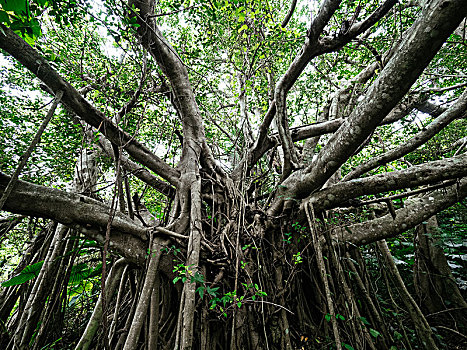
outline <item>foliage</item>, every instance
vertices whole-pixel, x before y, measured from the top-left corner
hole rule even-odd
[[[2,282],[2,287],[8,287],[24,283],[38,276],[41,268],[44,262],[40,261],[41,262],[35,263],[36,264],[26,266],[19,274],[13,277],[6,281]]]

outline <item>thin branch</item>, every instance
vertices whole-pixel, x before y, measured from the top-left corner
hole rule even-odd
[[[405,198],[420,194],[420,193],[424,193],[443,188],[453,185],[458,181],[456,180],[451,180],[437,185],[429,186],[416,190],[404,192],[403,193],[386,197],[373,199],[374,200],[363,201],[353,206],[358,207],[365,206],[370,204],[382,202],[391,201],[403,198]]]
[[[281,27],[284,28],[286,27],[292,17],[296,7],[297,1],[298,0],[292,0],[290,7],[286,16],[282,22]]]
[[[250,303],[248,302],[258,303],[262,303],[272,305],[280,308],[283,309],[293,315],[295,315],[292,311],[283,306],[272,302],[264,301],[265,300],[260,301],[246,300],[248,301],[244,301],[244,303]]]
[[[40,141],[42,135],[49,122],[53,116],[58,105],[63,95],[63,91],[58,91],[53,101],[54,101],[49,111],[38,130],[34,138],[26,151],[22,156],[19,163],[6,188],[3,194],[0,199],[0,210],[2,209],[5,203],[12,191],[17,181],[20,174],[27,162],[30,156],[37,145]]]
[[[154,228],[154,230],[159,233],[172,237],[184,240],[188,239],[190,237],[175,232],[162,227],[158,227]]]
[[[441,325],[438,325],[432,328],[438,328],[450,331],[451,332],[452,332],[457,335],[464,338],[465,339],[467,339],[467,336],[455,330]]]
[[[146,53],[143,58],[143,66],[141,78],[137,89],[131,98],[120,110],[117,114],[116,117],[116,124],[118,125],[121,119],[133,109],[136,105],[136,103],[142,91],[147,74],[147,58]]]
[[[422,93],[437,93],[454,90],[457,89],[467,86],[467,82],[463,83],[461,83],[454,85],[442,88],[431,88],[423,90]]]
[[[155,18],[159,17],[168,16],[182,12],[188,11],[188,10],[200,7],[204,5],[193,5],[182,9],[160,14],[155,14],[147,16],[150,18]]]

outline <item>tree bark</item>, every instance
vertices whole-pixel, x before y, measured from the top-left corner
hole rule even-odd
[[[123,258],[117,261],[113,266],[108,276],[107,275],[106,287],[104,291],[102,291],[94,307],[94,310],[84,332],[74,350],[86,350],[90,347],[94,337],[101,323],[103,315],[102,314],[103,309],[102,306],[102,293],[107,293],[107,300],[110,300],[116,288],[117,284],[120,280],[123,270],[128,262]]]
[[[415,287],[419,302],[424,310],[431,314],[446,310],[453,309],[452,313],[458,321],[467,325],[467,318],[464,313],[467,308],[467,304],[460,291],[453,276],[442,247],[437,239],[439,229],[436,217],[435,215],[417,227],[416,234],[416,255],[414,269],[414,275]]]

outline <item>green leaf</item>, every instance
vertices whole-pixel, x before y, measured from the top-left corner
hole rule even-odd
[[[5,281],[1,284],[3,287],[7,287],[21,284],[26,282],[38,276],[41,268],[44,262],[45,261],[41,261],[34,264],[26,266],[19,274],[13,277],[6,281]]]
[[[399,340],[403,338],[403,335],[400,333],[396,331],[394,331],[394,338],[397,340]]]
[[[366,325],[370,325],[370,324],[366,318],[364,317],[360,317],[361,322]]]
[[[204,277],[201,273],[197,272],[194,274],[195,275],[191,277],[190,282],[196,282],[201,284],[204,283]]]
[[[82,244],[81,248],[97,247],[99,246],[96,241],[92,240],[87,240]],[[53,54],[53,52],[50,53]]]
[[[12,11],[16,13],[17,14],[23,14],[21,13],[27,14],[27,1],[25,0],[0,0],[0,4],[5,11]]]
[[[4,287],[7,287],[21,284],[26,282],[36,277],[38,277],[32,274],[20,274],[16,276],[15,276],[8,280],[2,283],[3,288]]]
[[[200,296],[201,300],[202,299],[204,295],[204,290],[206,289],[202,286],[201,286],[197,288],[195,292],[195,293],[198,292]]]
[[[6,23],[10,24],[10,21],[9,16],[5,11],[1,10],[0,11],[0,23]]]
[[[238,308],[241,308],[242,304],[242,302],[238,302],[237,304]]]
[[[348,350],[354,350],[354,349],[351,345],[344,343],[342,343],[343,348],[347,349]]]
[[[332,321],[331,320],[331,315],[330,314],[326,314],[325,316],[325,320],[328,322]]]
[[[220,288],[218,287],[210,288],[209,285],[206,289],[207,293],[214,297],[218,295],[217,294],[216,291]]]
[[[42,32],[41,33],[41,28],[39,22],[36,20],[38,19],[32,18],[29,23],[32,30],[33,38],[37,38],[41,36]]]
[[[242,32],[244,30],[248,29],[248,26],[245,24],[243,25],[238,29],[238,33]]]
[[[74,285],[78,284],[82,281],[88,279],[93,270],[86,264],[85,263],[81,263],[73,266],[71,272],[69,282],[70,285]]]
[[[380,335],[380,332],[377,331],[371,328],[369,330],[371,335],[376,338]]]

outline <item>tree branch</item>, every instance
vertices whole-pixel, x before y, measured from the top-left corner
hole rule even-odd
[[[5,190],[0,199],[0,210],[2,209],[7,199],[15,185],[22,170],[26,164],[30,156],[37,145],[40,141],[42,134],[53,116],[58,105],[63,95],[63,91],[59,91],[54,99],[53,103],[50,109],[45,118],[41,124],[34,137],[31,143],[28,147],[25,153],[21,156],[20,161],[18,165]]]
[[[315,42],[319,37],[337,9],[338,9],[340,4],[342,0],[325,0],[321,6],[316,17],[313,20],[310,26],[309,31],[307,36],[309,37],[310,41]]]
[[[296,7],[297,1],[298,0],[292,0],[290,7],[286,16],[282,22],[281,27],[284,28],[286,27],[290,20],[291,19]]]
[[[156,25],[152,17],[154,9],[151,1],[145,0],[134,3],[139,12],[133,12],[132,16],[137,16],[137,22],[140,26],[137,31],[143,46],[152,56],[156,61],[163,72],[170,82],[174,96],[174,101],[177,110],[180,114],[182,121],[184,140],[181,163],[185,166],[185,161],[191,159],[193,162],[193,151],[197,153],[194,158],[198,160],[201,153],[202,144],[206,142],[201,116],[188,75],[187,69],[176,52]],[[212,153],[205,156],[212,159]]]
[[[406,142],[392,150],[372,158],[368,161],[360,165],[344,177],[343,181],[354,179],[371,170],[381,165],[386,164],[411,152],[425,143],[453,121],[459,118],[467,117],[467,88],[453,105],[452,105],[429,125]]]
[[[336,50],[342,47],[356,37],[371,27],[379,20],[386,15],[389,11],[399,0],[387,0],[379,7],[369,16],[365,20],[361,22],[356,23],[350,27],[348,31],[341,34],[335,37],[326,36],[320,40],[320,44],[322,47],[323,52],[331,52]]]
[[[4,210],[14,213],[40,217],[52,219],[83,233],[87,236],[102,243],[104,242],[105,231],[109,218],[109,206],[94,199],[74,193],[70,193],[33,184],[19,180],[4,205]],[[112,222],[111,239],[110,246],[133,262],[144,265],[146,251],[147,229],[135,223],[124,214],[117,212]],[[0,172],[0,194],[3,194],[10,177]]]
[[[442,160],[429,162],[402,170],[376,175],[364,178],[341,182],[317,192],[311,195],[310,200],[313,205],[316,209],[327,209],[335,207],[349,200],[363,195],[367,195],[430,184],[441,181],[452,179],[461,178],[467,175],[467,154]]]
[[[94,127],[114,144],[118,146],[123,146],[128,153],[141,164],[147,167],[168,181],[174,186],[178,186],[179,173],[176,169],[172,168],[131,136],[117,127],[113,122],[89,103],[81,94],[56,72],[42,56],[9,28],[0,25],[2,29],[0,32],[0,48],[4,50],[10,54],[48,86],[53,92],[64,91],[62,101],[66,105],[88,124]]]
[[[337,42],[329,43],[325,40],[324,44],[318,41],[319,36],[341,2],[329,0],[322,5],[318,14],[310,28],[309,35],[306,40],[300,51],[286,72],[279,81],[276,90],[276,99],[271,103],[260,127],[258,135],[255,143],[248,153],[246,161],[246,165],[249,170],[270,147],[264,144],[267,142],[267,132],[272,120],[276,114],[277,95],[283,94],[282,100],[279,103],[283,111],[285,104],[284,100],[288,92],[307,65],[313,58],[324,53],[333,51],[339,49],[365,30],[375,23],[387,13],[395,4],[397,0],[388,0],[363,22],[356,24],[352,35],[348,34]],[[285,129],[280,139],[287,149],[293,149],[293,145],[290,141],[290,136]],[[285,116],[285,110],[278,117],[278,125],[282,119],[282,126],[286,123]],[[234,174],[240,172],[243,166],[243,162],[235,169]],[[371,73],[362,76],[358,75],[358,79],[365,79],[370,77]],[[367,71],[375,71],[376,65]],[[391,51],[385,56],[392,56]],[[289,159],[290,155],[286,154]]]
[[[406,202],[405,207],[396,211],[396,216],[394,220],[391,214],[363,223],[356,224],[343,228],[337,228],[334,233],[338,241],[345,242],[355,245],[363,245],[375,242],[384,239],[396,236],[418,225],[432,216],[449,207],[467,196],[467,178],[464,178],[456,185],[446,190],[442,189],[432,194]]]
[[[449,2],[440,0],[430,3],[412,26],[398,51],[387,64],[370,88],[365,97],[354,110],[350,116],[333,136],[314,162],[304,170],[295,173],[284,182],[282,188],[277,192],[278,198],[270,210],[271,215],[280,210],[285,198],[290,198],[300,199],[321,188],[324,184],[370,135],[388,113],[404,96],[440,48],[452,31],[456,28],[467,12],[467,3],[462,0],[453,0]],[[437,29],[432,31],[430,35],[425,35],[427,26]]]

